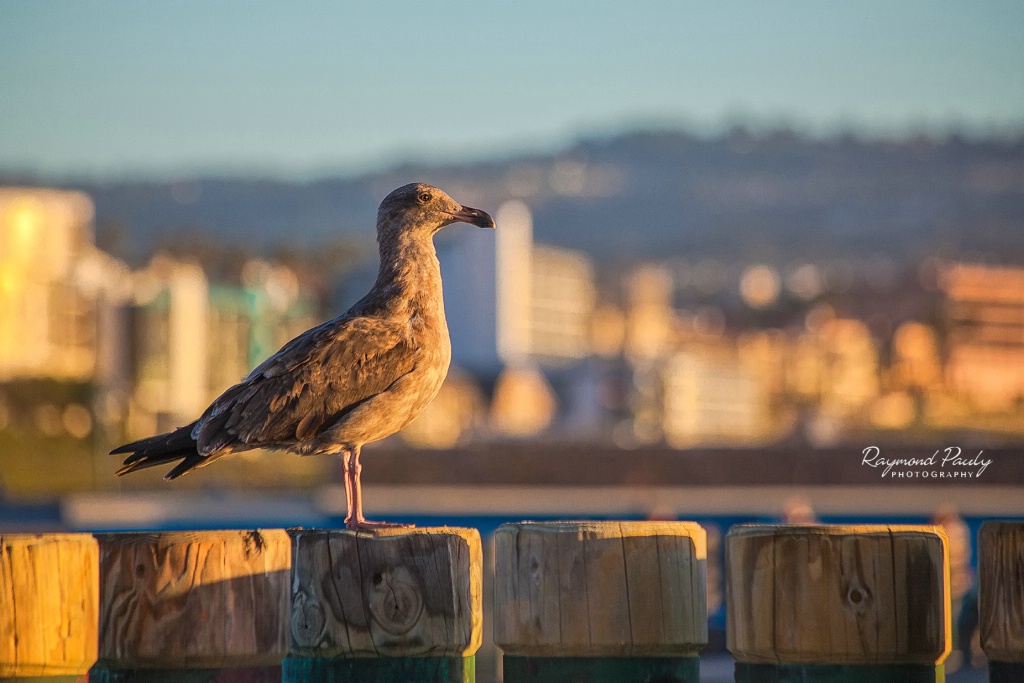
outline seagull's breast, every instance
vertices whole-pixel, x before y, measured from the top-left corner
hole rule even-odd
[[[364,444],[384,438],[400,430],[422,413],[438,393],[447,375],[451,357],[451,344],[445,316],[439,265],[431,245],[408,245],[388,266],[395,276],[379,289],[377,313],[404,330],[403,346],[411,356],[411,369],[397,379],[385,390],[366,400],[344,416],[326,439],[333,443]]]
[[[439,315],[416,313],[410,318],[409,327],[415,347],[419,350],[420,357],[414,371],[421,375],[424,398],[422,405],[417,405],[418,412],[425,408],[438,392],[447,374],[451,358],[451,346],[449,333],[441,307]]]

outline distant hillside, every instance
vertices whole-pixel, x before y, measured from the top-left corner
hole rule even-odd
[[[1009,141],[942,140],[862,141],[852,138],[817,140],[786,133],[760,136],[737,131],[717,138],[701,138],[680,132],[640,132],[583,141],[556,154],[446,167],[407,166],[364,177],[327,179],[304,183],[265,180],[199,178],[173,183],[76,184],[94,196],[97,207],[97,224],[102,234],[121,234],[128,253],[140,259],[157,243],[196,234],[261,248],[294,241],[309,245],[346,235],[370,243],[376,204],[393,187],[416,179],[438,184],[466,203],[493,210],[505,199],[522,198],[534,209],[537,240],[583,249],[601,258],[695,255],[784,262],[796,258],[828,258],[886,253],[899,260],[935,253],[1024,263],[1024,137]]]

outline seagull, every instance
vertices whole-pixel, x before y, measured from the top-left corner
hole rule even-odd
[[[439,188],[415,182],[392,191],[379,206],[376,228],[380,257],[378,276],[368,294],[341,315],[307,331],[288,342],[240,382],[224,391],[195,421],[170,432],[136,441],[112,450],[111,454],[129,454],[116,474],[120,476],[150,467],[178,463],[163,477],[169,481],[230,454],[257,448],[289,451],[301,455],[340,454],[343,464],[347,505],[345,524],[350,530],[399,525],[364,519],[362,503],[360,454],[362,446],[394,434],[418,416],[434,398],[446,376],[452,354],[444,310],[440,268],[432,238],[440,229],[457,221],[492,229],[495,221],[484,211],[460,205]]]

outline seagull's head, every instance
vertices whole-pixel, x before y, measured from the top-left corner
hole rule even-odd
[[[490,215],[481,210],[461,205],[438,188],[423,183],[412,183],[394,190],[382,201],[378,213],[378,226],[397,226],[405,230],[424,230],[431,235],[446,226],[456,222],[464,222],[483,228],[494,228],[495,224]]]

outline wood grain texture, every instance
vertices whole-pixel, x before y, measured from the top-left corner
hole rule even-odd
[[[940,527],[865,525],[745,525],[732,528],[726,538],[727,646],[739,662],[757,664],[913,664],[934,666],[944,661],[951,647],[950,597],[947,540]]]
[[[989,659],[1001,662],[1024,663],[1024,522],[1002,522],[990,521],[983,524],[979,532],[978,541],[980,604],[980,635],[981,645]]]
[[[477,529],[444,528],[386,529],[367,531],[331,530],[292,530],[294,578],[292,601],[291,657],[467,657],[476,653],[482,641],[482,547]]]
[[[675,657],[696,654],[707,642],[706,534],[699,525],[689,522],[526,522],[501,526],[495,535],[496,557],[494,639],[506,654],[539,657]]]
[[[2,534],[0,538],[0,677],[71,676],[86,673],[97,658],[97,636],[99,592],[98,547],[94,538],[87,534]]]
[[[100,546],[100,665],[119,669],[252,667],[280,663],[287,653],[287,636],[290,614],[290,538],[284,530],[229,531],[97,534]]]

